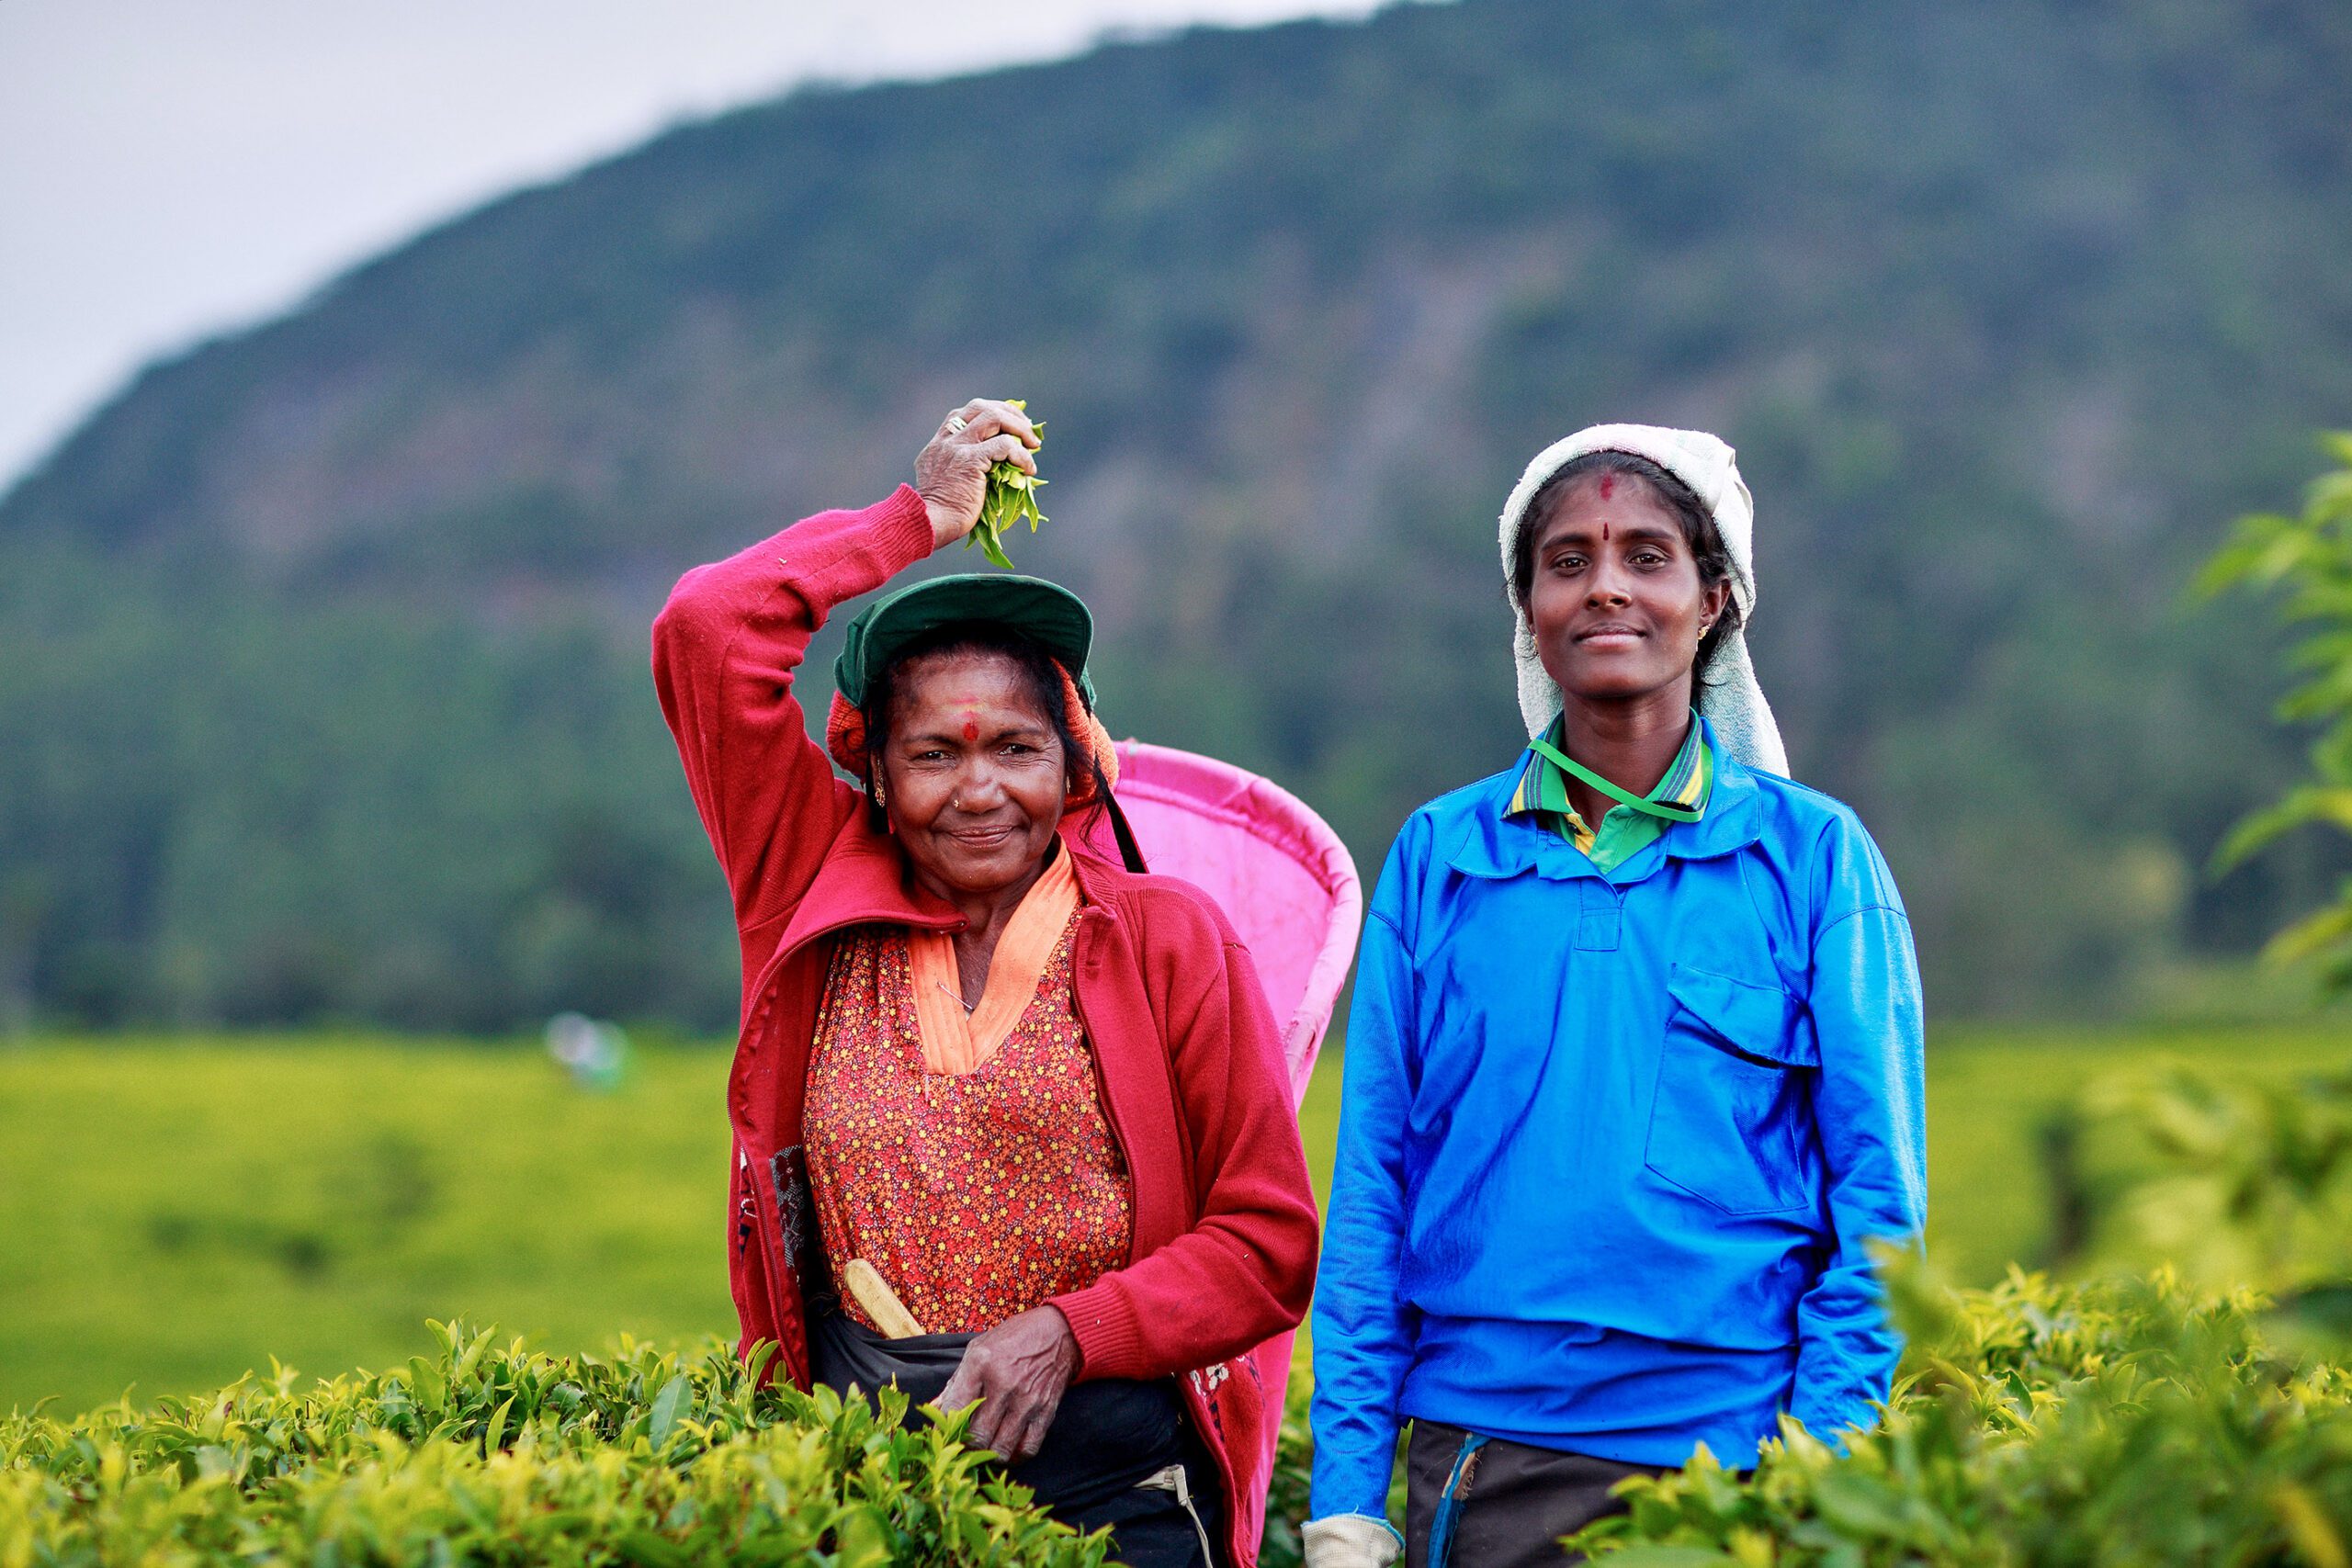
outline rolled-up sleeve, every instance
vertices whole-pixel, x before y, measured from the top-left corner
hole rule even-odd
[[[1830,885],[1851,892],[1831,901],[1815,935],[1809,1004],[1818,1041],[1820,1067],[1814,1096],[1834,1243],[1826,1268],[1798,1305],[1799,1359],[1791,1410],[1817,1437],[1875,1423],[1874,1403],[1887,1398],[1902,1339],[1887,1316],[1871,1255],[1872,1243],[1918,1246],[1926,1220],[1922,997],[1910,929],[1876,849],[1856,827],[1837,853],[1858,860],[1833,872]]]

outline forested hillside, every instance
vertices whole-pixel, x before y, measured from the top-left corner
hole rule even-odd
[[[1758,660],[1801,777],[1856,803],[1881,838],[1912,904],[1935,1004],[1947,1010],[2110,1003],[2167,954],[2241,949],[2321,878],[2292,849],[2211,886],[2199,868],[2229,819],[2275,792],[2296,753],[2268,723],[2274,640],[2250,604],[2185,610],[2180,589],[2233,513],[2293,502],[2319,426],[2352,423],[2352,12],[2329,0],[1792,8],[1746,0],[1464,0],[1373,18],[1113,45],[1074,62],[934,85],[808,92],[664,135],[632,153],[457,220],[337,281],[287,318],[152,368],[0,504],[0,1002],[63,1015],[268,1020],[334,1014],[486,1028],[564,1005],[716,1023],[734,999],[727,916],[642,673],[644,626],[677,571],[806,511],[883,494],[944,409],[974,390],[1023,396],[1050,422],[1048,528],[1015,556],[1088,593],[1108,632],[1100,682],[1112,727],[1261,766],[1331,815],[1372,872],[1402,815],[1426,795],[1507,764],[1518,744],[1491,521],[1520,464],[1546,439],[1602,417],[1702,424],[1734,441],[1758,501]]]

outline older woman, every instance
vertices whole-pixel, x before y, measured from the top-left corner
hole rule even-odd
[[[811,635],[836,608],[969,534],[994,462],[1032,466],[1033,427],[1011,404],[975,400],[950,416],[915,460],[916,481],[874,507],[820,513],[682,580],[653,628],[656,683],[696,803],[731,887],[743,956],[742,1028],[729,1095],[734,1137],[731,1272],[745,1347],[773,1339],[781,1371],[798,1384],[899,1386],[950,1408],[980,1401],[970,1432],[1072,1524],[1114,1528],[1114,1553],[1128,1562],[1253,1562],[1264,1498],[1269,1411],[1245,1352],[1301,1317],[1310,1288],[1316,1222],[1273,1021],[1249,956],[1204,894],[1098,857],[1078,825],[1110,803],[1114,754],[1091,711],[1087,609],[1056,585],[1002,574],[939,578],[901,590],[858,616],[836,670],[827,750],[860,787],[841,781],[808,735],[794,682]]]
[[[1850,809],[1787,779],[1778,735],[1748,664],[1741,626],[1752,605],[1751,502],[1726,445],[1702,434],[1619,424],[1583,431],[1538,456],[1505,508],[1501,543],[1530,749],[1505,771],[1425,806],[1401,829],[1373,903],[1348,1034],[1340,1147],[1315,1315],[1315,1470],[1307,1560],[1317,1568],[1410,1564],[1559,1562],[1557,1539],[1617,1506],[1610,1489],[1626,1475],[1684,1464],[1702,1444],[1726,1467],[1749,1468],[1785,1413],[1826,1438],[1872,1419],[1899,1349],[1873,1287],[1869,1243],[1915,1239],[1923,1223],[1920,999],[1908,927],[1889,870]],[[1407,1529],[1398,1542],[1382,1517],[1400,1423],[1408,1421]]]

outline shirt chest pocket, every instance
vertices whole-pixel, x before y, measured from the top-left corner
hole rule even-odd
[[[1668,975],[1669,1002],[1644,1157],[1650,1172],[1730,1215],[1780,1213],[1811,1205],[1817,1162],[1809,1131],[1811,1081],[1818,1058],[1801,1002],[1775,986],[1758,985],[1678,964]]]

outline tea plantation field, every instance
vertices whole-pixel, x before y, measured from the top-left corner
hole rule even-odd
[[[276,1357],[309,1374],[390,1365],[430,1348],[427,1316],[493,1322],[558,1352],[605,1346],[620,1331],[671,1343],[732,1327],[719,1232],[728,1145],[721,1109],[725,1053],[702,1047],[639,1051],[624,1083],[607,1094],[579,1090],[535,1047],[317,1035],[281,1038],[45,1040],[0,1049],[0,1411],[54,1394],[67,1408],[215,1385]],[[2165,1056],[2238,1072],[2284,1075],[2352,1061],[2352,1041],[2336,1031],[2269,1029],[2174,1033],[1949,1031],[1930,1049],[1931,1252],[1953,1280],[1987,1282],[2010,1258],[2037,1258],[2049,1226],[2037,1129],[2091,1077]],[[1311,1168],[1328,1177],[1336,1120],[1340,1055],[1328,1052],[1303,1116]]]

